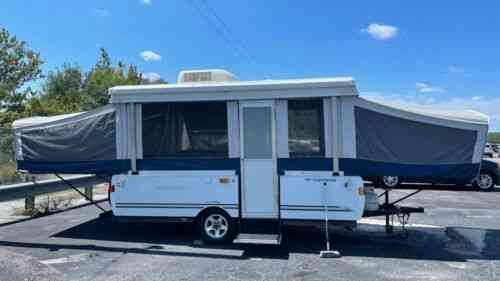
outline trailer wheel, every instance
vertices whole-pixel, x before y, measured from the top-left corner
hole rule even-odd
[[[473,182],[473,186],[478,189],[482,191],[491,191],[494,189],[495,185],[495,177],[490,173],[486,171],[482,170],[479,175]]]
[[[222,210],[218,209],[210,209],[203,213],[200,218],[199,224],[202,236],[205,241],[211,243],[218,244],[226,242],[231,239],[235,230],[235,224],[231,218],[227,213]]]
[[[394,188],[396,188],[400,183],[400,178],[397,176],[384,176],[380,178],[380,181],[379,181],[383,188],[389,189]]]

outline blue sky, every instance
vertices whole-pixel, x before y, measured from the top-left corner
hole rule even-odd
[[[75,63],[87,70],[95,61],[100,47],[106,48],[113,58],[138,65],[140,70],[152,77],[159,76],[170,82],[175,82],[178,72],[183,69],[224,68],[234,73],[242,80],[340,76],[353,76],[357,81],[360,95],[406,103],[430,104],[437,106],[476,109],[491,116],[491,130],[500,131],[500,16],[500,1],[326,1],[248,1],[188,0],[28,1],[4,1],[0,10],[0,26],[5,27],[42,54],[45,61],[44,70],[49,72],[66,62]]]

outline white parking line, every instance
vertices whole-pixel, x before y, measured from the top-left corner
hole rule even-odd
[[[490,215],[468,215],[470,216],[466,216],[466,218],[474,218],[485,219],[489,219],[494,217]]]
[[[384,220],[380,220],[364,218],[360,220],[357,222],[363,224],[376,225],[380,225],[385,226],[385,222]],[[411,227],[430,228],[444,228],[441,226],[434,225],[420,224],[408,224],[404,225],[407,227]],[[397,221],[395,219],[394,224],[394,226],[401,226],[401,224]]]
[[[41,260],[40,263],[48,265],[50,264],[54,264],[73,263],[80,262],[95,256],[97,256],[97,254],[93,253],[85,253],[81,254],[71,255],[70,256],[59,258],[45,260]]]
[[[193,247],[189,246],[173,245],[165,245],[159,244],[161,245],[155,245],[149,248],[146,248],[146,250],[165,252],[184,254],[190,254],[213,255],[217,255],[231,257],[242,257],[244,253],[244,250],[234,249],[229,249],[211,248]]]

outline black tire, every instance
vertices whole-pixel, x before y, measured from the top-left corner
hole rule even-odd
[[[401,182],[401,178],[400,178],[397,176],[384,176],[379,178],[379,183],[382,188],[389,189],[395,188],[399,186]]]
[[[479,175],[473,182],[473,186],[477,189],[481,191],[492,191],[495,187],[496,178],[493,174],[487,171],[483,170],[481,170]]]
[[[225,212],[219,209],[211,209],[202,214],[199,220],[199,227],[203,240],[209,243],[214,244],[220,244],[225,243],[231,240],[234,236],[235,231],[236,227],[234,220]]]

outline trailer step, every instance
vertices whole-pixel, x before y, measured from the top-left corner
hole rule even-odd
[[[239,226],[238,233],[259,234],[277,234],[281,232],[281,225],[279,219],[243,219],[239,221]]]
[[[233,243],[238,244],[253,244],[274,245],[280,245],[281,243],[281,235],[279,234],[265,234],[245,233],[240,233],[237,237],[233,242]]]

